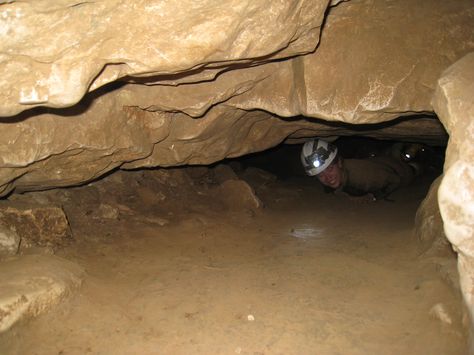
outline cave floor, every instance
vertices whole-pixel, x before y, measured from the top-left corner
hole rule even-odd
[[[423,195],[416,186],[396,194],[394,203],[384,201],[371,204],[359,204],[325,193],[312,181],[306,179],[268,184],[257,191],[266,207],[256,213],[208,209],[204,199],[189,204],[187,208],[177,211],[171,222],[163,226],[140,219],[98,220],[86,221],[84,216],[70,216],[77,241],[57,253],[85,267],[87,274],[82,287],[54,309],[34,319],[22,322],[0,337],[0,354],[351,354],[465,354],[465,337],[461,323],[460,298],[441,277],[433,260],[419,257],[418,244],[413,235],[414,214]],[[450,313],[453,323],[449,325],[430,315],[430,309],[440,302]]]

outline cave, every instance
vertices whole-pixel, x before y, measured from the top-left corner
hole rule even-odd
[[[158,0],[81,2],[73,0],[9,1],[0,2],[1,55],[0,156],[0,354],[423,354],[474,354],[474,248],[474,4],[469,0],[409,0],[169,1]],[[321,175],[308,176],[302,151],[315,138],[337,148],[336,163],[345,169],[351,160],[399,159],[412,170],[413,178],[384,195],[342,193],[323,185]]]

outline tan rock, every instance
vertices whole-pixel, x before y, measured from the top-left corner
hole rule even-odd
[[[248,57],[255,54],[299,55],[303,44],[309,48],[318,43],[315,38],[327,2],[311,3],[311,10],[304,14],[300,13],[310,3],[302,1],[294,3],[259,2],[235,14],[235,25],[247,34],[248,52],[235,49],[241,42],[228,42],[230,55],[217,48],[214,35],[210,36],[210,46],[187,57],[177,44],[162,46],[183,57],[161,69],[160,76],[146,78],[157,73],[151,66],[164,64],[162,59],[139,52],[143,45],[167,40],[162,36],[146,38],[133,45],[127,42],[135,31],[149,35],[139,28],[152,18],[155,27],[156,17],[146,12],[135,30],[122,23],[124,13],[145,7],[145,2],[114,8],[115,2],[82,4],[73,8],[54,1],[54,12],[37,12],[37,2],[4,4],[5,10],[24,9],[21,20],[7,17],[6,21],[19,21],[68,15],[68,21],[54,22],[55,40],[42,47],[53,30],[48,28],[36,35],[25,32],[24,42],[15,43],[17,33],[2,45],[21,51],[21,46],[34,42],[27,50],[48,58],[48,50],[56,53],[42,67],[56,66],[58,81],[33,81],[35,75],[46,77],[51,72],[31,69],[22,78],[15,70],[29,68],[29,56],[17,56],[20,64],[10,59],[11,72],[1,81],[7,86],[4,97],[9,103],[22,88],[31,93],[32,84],[47,85],[35,91],[58,91],[43,105],[61,106],[73,104],[91,82],[90,71],[100,74],[93,88],[117,77],[114,71],[129,75],[145,63],[147,71],[132,79],[138,84],[117,84],[96,90],[72,108],[59,110],[39,108],[2,120],[11,124],[0,124],[0,197],[15,189],[19,192],[80,184],[97,178],[119,166],[124,169],[191,164],[210,164],[223,159],[268,149],[288,138],[293,142],[309,136],[343,135],[355,132],[350,126],[337,127],[304,119],[285,120],[278,117],[304,115],[354,123],[385,121],[400,115],[431,110],[429,100],[436,78],[444,68],[474,46],[470,1],[448,2],[433,0],[421,4],[406,0],[397,2],[389,9],[381,2],[354,1],[341,3],[330,12],[321,44],[313,54],[271,63],[271,55],[260,65],[261,57]],[[418,136],[431,140],[446,134],[434,119],[423,119],[412,122],[401,122],[391,127],[366,127],[367,131],[358,132],[380,137]],[[62,52],[73,24],[80,12],[86,27],[89,20],[110,10],[110,21],[91,34],[110,34],[110,42],[98,41],[97,46],[90,47],[80,41],[70,51]],[[281,30],[264,38],[255,31],[254,37],[238,23],[251,7],[255,10],[245,23],[257,25],[258,8],[287,14],[269,27],[265,25],[265,34],[275,26]],[[117,57],[117,52],[146,60],[130,63],[121,57],[120,64],[106,66],[107,56]],[[224,60],[218,68],[204,67],[217,57]],[[400,35],[407,28],[413,28],[413,40]],[[69,66],[84,69],[79,78],[75,78]],[[24,22],[28,29],[38,25],[39,20]],[[293,27],[295,36],[289,46],[286,40]],[[170,2],[167,11],[185,4]],[[68,26],[64,36],[55,36],[62,27]],[[113,47],[117,35],[123,40],[118,48]],[[191,23],[200,23],[204,17],[198,15]],[[188,81],[187,85],[172,85],[178,81]],[[174,26],[189,18],[186,13]],[[240,64],[230,70],[231,60]],[[174,78],[169,75],[173,70],[180,75]],[[221,18],[230,18],[226,9]],[[108,27],[122,25],[119,31]],[[221,74],[211,81],[212,76],[222,70]],[[53,4],[43,0],[45,8]],[[203,1],[198,7],[203,10],[206,5]],[[186,72],[187,64],[195,69]],[[409,10],[414,16],[404,16]],[[288,27],[287,21],[297,21]],[[96,50],[102,51],[98,60]],[[7,101],[2,107],[9,110]],[[84,43],[92,43],[88,36]],[[201,79],[209,74],[209,81]],[[278,43],[264,42],[277,39]]]
[[[259,81],[253,89],[229,101],[238,107],[246,109],[259,108],[286,117],[301,114],[306,116],[353,123],[371,123],[389,120],[399,116],[432,111],[430,102],[437,80],[444,69],[474,49],[474,15],[472,1],[449,2],[436,0],[417,2],[402,0],[391,2],[364,0],[353,0],[341,3],[329,11],[322,33],[320,44],[314,54],[298,57],[291,61],[271,64],[273,70],[268,70],[268,79]]]
[[[439,210],[438,199],[438,192],[439,186],[442,180],[442,175],[433,182],[427,195],[421,204],[417,211],[415,219],[415,233],[421,242],[422,246],[422,251],[425,255],[434,256],[452,255],[453,251],[452,247],[445,235],[443,221]]]
[[[0,205],[0,222],[17,233],[21,239],[21,247],[38,246],[49,246],[56,247],[66,242],[71,236],[69,224],[66,216],[61,207],[41,206],[35,206],[19,203],[10,203],[7,201]]]
[[[59,302],[74,288],[82,284],[84,270],[76,264],[58,257],[41,255],[26,255],[0,263],[0,332],[7,330],[15,323],[21,319],[34,316],[44,312]]]
[[[0,258],[4,256],[16,254],[18,252],[21,240],[17,233],[4,225],[0,224]]]
[[[146,77],[154,77],[146,80],[174,83],[193,77],[192,81],[207,80],[236,63],[261,62],[272,58],[281,58],[311,52],[317,44],[325,10],[329,0],[312,1],[308,0],[277,1],[267,0],[232,0],[227,2],[182,0],[178,1],[140,0],[129,3],[113,0],[98,2],[79,2],[72,0],[33,0],[2,4],[2,30],[5,35],[0,47],[0,67],[3,74],[0,89],[3,93],[0,111],[0,116],[9,116],[38,105],[54,107],[65,107],[77,103],[84,94],[119,78],[139,81]],[[187,71],[187,75],[180,74]]]
[[[433,100],[433,106],[450,135],[446,156],[444,177],[439,189],[438,196],[440,210],[444,223],[444,229],[448,238],[458,253],[458,266],[461,288],[463,296],[471,315],[471,321],[474,315],[474,196],[474,146],[471,141],[474,134],[474,52],[463,58],[445,71],[439,80]]]
[[[215,193],[216,197],[223,202],[228,209],[233,211],[250,210],[254,211],[259,209],[262,207],[262,203],[255,193],[251,186],[244,181],[240,180],[227,180],[216,188],[215,189]]]

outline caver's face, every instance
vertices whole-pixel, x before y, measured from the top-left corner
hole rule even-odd
[[[343,178],[342,169],[342,163],[341,159],[337,159],[328,166],[324,171],[317,175],[318,179],[322,184],[334,189],[336,189],[340,187],[342,183],[342,176]]]

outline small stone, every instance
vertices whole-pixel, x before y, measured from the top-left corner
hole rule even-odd
[[[169,224],[169,220],[164,218],[158,217],[157,217],[138,216],[137,216],[136,220],[138,220],[138,221],[150,224],[156,224],[160,226],[164,226],[168,224]]]
[[[248,321],[252,321],[251,322],[255,320],[255,317],[251,314],[250,313],[247,317]]]
[[[431,308],[429,312],[430,316],[431,316],[441,321],[445,324],[451,325],[453,322],[451,317],[449,313],[444,304],[440,303],[438,303]]]

